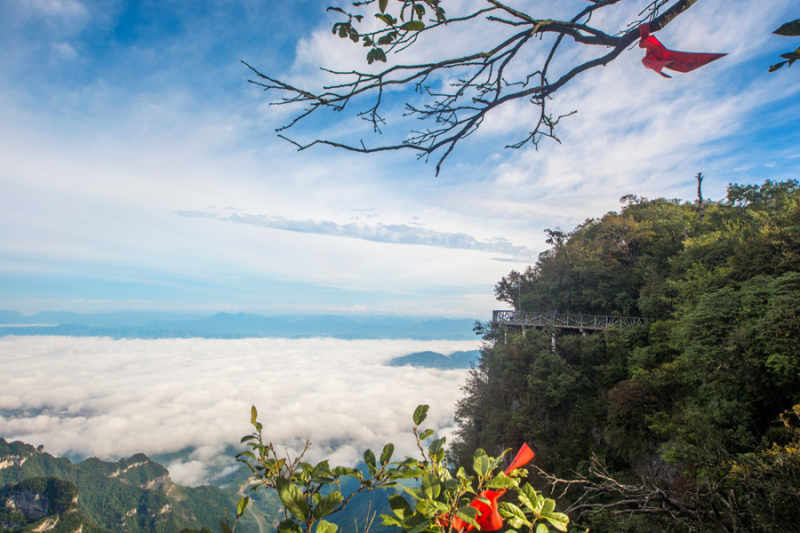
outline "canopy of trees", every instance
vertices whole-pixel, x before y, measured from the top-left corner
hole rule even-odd
[[[561,479],[589,476],[568,488],[571,518],[598,531],[651,531],[654,525],[680,531],[800,531],[800,320],[800,183],[793,181],[729,187],[725,201],[704,203],[702,222],[697,203],[627,196],[620,212],[588,220],[570,232],[549,230],[551,247],[524,273],[513,272],[496,286],[497,298],[527,310],[555,308],[564,312],[638,315],[658,319],[649,326],[595,333],[587,337],[554,330],[505,331],[490,324],[480,325],[486,342],[479,367],[473,370],[465,398],[458,407],[462,442],[456,456],[467,457],[475,446],[493,450],[526,442],[536,447],[538,465],[553,475],[539,479],[566,488]],[[557,348],[553,352],[550,335],[557,336]]]

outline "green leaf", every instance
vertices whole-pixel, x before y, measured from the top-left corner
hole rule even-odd
[[[396,18],[395,20],[391,15],[377,14],[376,13],[376,17],[383,21],[387,26],[394,26],[396,22]]]
[[[427,497],[429,499],[436,499],[439,495],[441,491],[441,484],[438,479],[433,475],[427,472],[425,472],[422,477],[421,487],[422,491]]]
[[[373,48],[367,55],[368,64],[372,64],[375,60],[376,61],[386,62],[386,57],[384,51],[380,48]]]
[[[541,494],[537,494],[536,498],[534,502],[534,509],[533,511],[536,516],[541,516],[541,514],[545,504],[545,498]]]
[[[384,447],[380,457],[380,462],[382,466],[387,465],[391,460],[394,450],[394,446],[391,442]]]
[[[537,525],[535,533],[549,533],[549,531],[547,527],[544,523],[537,524]]]
[[[416,426],[418,426],[426,419],[428,410],[429,410],[429,405],[419,405],[415,410],[413,416],[413,421]]]
[[[401,522],[395,518],[389,515],[381,514],[380,517],[382,520],[382,526],[391,527],[389,526],[401,527]]]
[[[388,0],[379,0],[379,8],[381,13],[385,13],[386,9],[388,5]]]
[[[395,515],[402,519],[412,514],[411,508],[407,500],[397,493],[396,495],[390,496],[389,501],[390,506]]]
[[[407,493],[417,500],[421,500],[424,499],[424,495],[420,489],[401,486],[402,489]]]
[[[278,493],[280,499],[286,509],[299,520],[307,520],[309,513],[309,508],[304,496],[300,489],[291,482],[283,478],[276,478],[276,486]]]
[[[334,11],[339,12],[343,14],[347,14],[344,10],[338,7],[328,7],[326,11]]]
[[[240,443],[243,443],[252,440],[257,439],[257,437],[253,435],[248,435],[241,438]]]
[[[237,508],[237,513],[236,511],[237,518],[242,516],[246,510],[249,503],[249,497],[245,496],[238,501]]]
[[[422,19],[425,13],[425,9],[423,5],[417,3],[414,7],[416,13],[418,18]]]
[[[547,518],[548,517],[552,516],[556,503],[554,499],[546,498],[545,502],[541,511],[540,516]]]
[[[427,518],[431,518],[438,513],[449,513],[450,507],[445,503],[433,500],[425,500],[419,502],[416,507],[416,510]]]
[[[338,476],[344,476],[355,477],[358,472],[355,468],[343,467],[339,466],[334,468],[333,475]]]
[[[420,20],[412,20],[414,21],[409,21],[400,26],[400,29],[406,31],[417,31],[421,30],[425,27],[425,23]]]
[[[562,513],[553,513],[552,516],[546,516],[545,519],[549,521],[555,528],[562,532],[566,532],[569,524],[569,519],[567,515]]]
[[[424,431],[419,435],[420,440],[423,440],[430,437],[435,433],[433,429],[428,429]]]
[[[338,530],[338,526],[332,523],[328,522],[324,520],[320,520],[315,529],[316,533],[334,533]]]
[[[241,457],[248,457],[254,460],[256,460],[255,454],[253,452],[249,451],[245,451],[238,454],[236,456],[237,459],[241,459]]]
[[[486,487],[494,489],[505,489],[516,486],[516,483],[514,479],[507,476],[501,471],[499,474],[487,482]]]
[[[478,475],[482,478],[485,478],[489,474],[490,468],[490,462],[489,458],[485,455],[477,455],[474,459],[473,468]]]
[[[343,497],[340,491],[333,491],[318,502],[315,507],[313,513],[313,517],[317,519],[324,517],[332,513],[337,506],[343,501]]]
[[[423,474],[426,471],[422,469],[418,469],[414,469],[404,470],[392,474],[392,479],[405,479],[420,478]]]
[[[798,19],[784,24],[772,33],[783,36],[800,36],[800,19]]]
[[[774,72],[779,69],[789,61],[783,61],[769,67],[769,72]]]
[[[436,439],[432,442],[428,449],[431,457],[438,454],[439,452],[443,450],[444,443],[446,442],[446,437],[441,437],[443,438]]]
[[[530,499],[532,507],[537,498],[538,493],[529,483],[525,483],[525,484],[522,488],[522,490],[526,496]]]
[[[530,526],[530,523],[521,509],[512,503],[506,502],[500,502],[498,505],[498,511],[502,517],[509,520],[509,522],[514,528],[518,528],[522,525]]]
[[[255,426],[257,421],[257,410],[255,406],[253,406],[255,405],[251,406],[251,424]]]
[[[314,467],[311,473],[312,478],[322,478],[329,477],[333,475],[330,469],[328,460],[323,460]]]
[[[222,520],[220,522],[220,528],[222,533],[232,533],[230,527],[226,521]]]
[[[364,461],[372,470],[376,470],[376,458],[374,453],[368,448],[364,453]]]
[[[478,513],[477,509],[474,508],[469,505],[464,506],[456,510],[456,517],[478,529],[481,527],[476,520]]]

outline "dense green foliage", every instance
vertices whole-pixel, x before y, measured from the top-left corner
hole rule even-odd
[[[800,527],[800,465],[793,426],[775,422],[800,401],[800,186],[795,180],[754,186],[730,185],[726,200],[701,204],[627,196],[620,212],[588,220],[571,232],[548,230],[552,248],[541,255],[535,266],[503,278],[496,288],[497,298],[528,310],[649,317],[656,319],[651,325],[593,333],[586,338],[571,330],[508,330],[487,323],[479,326],[487,343],[458,409],[462,441],[453,453],[464,462],[477,446],[493,451],[528,441],[537,451],[537,465],[561,477],[590,473],[590,458],[594,453],[620,481],[643,478],[645,486],[662,495],[614,508],[584,521],[602,530],[662,526],[730,531],[798,531]],[[641,517],[617,523],[610,511],[637,511]],[[593,509],[614,502],[608,494]],[[558,339],[553,351],[550,336]]]
[[[93,458],[74,464],[67,459],[40,452],[27,444],[0,439],[0,462],[8,463],[0,471],[0,487],[29,483],[31,478],[57,478],[75,485],[79,491],[78,505],[81,513],[91,522],[112,531],[126,533],[174,533],[185,528],[197,529],[216,526],[227,508],[230,512],[234,509],[238,498],[234,491],[228,491],[215,487],[181,487],[172,483],[165,468],[151,460],[142,453],[118,462],[108,462]],[[252,517],[247,517],[240,526],[240,533],[256,533],[257,527]]]

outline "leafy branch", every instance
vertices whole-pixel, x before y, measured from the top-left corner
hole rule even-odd
[[[339,527],[324,519],[344,509],[356,494],[373,490],[399,487],[404,493],[396,492],[388,498],[392,514],[381,514],[383,525],[397,528],[408,533],[458,533],[481,527],[479,522],[491,513],[491,500],[509,489],[516,497],[516,502],[500,502],[496,512],[515,529],[525,528],[530,533],[547,533],[548,525],[560,531],[566,531],[569,520],[565,514],[556,512],[554,500],[546,498],[527,483],[520,485],[528,471],[521,468],[508,472],[497,472],[503,461],[503,455],[493,458],[480,449],[474,454],[473,468],[476,475],[471,477],[462,466],[454,470],[446,459],[445,438],[434,438],[435,430],[419,428],[427,417],[428,405],[421,405],[415,410],[413,432],[422,459],[407,457],[401,461],[392,461],[395,445],[387,444],[378,458],[370,449],[363,454],[369,475],[348,467],[331,468],[327,459],[315,465],[302,461],[311,443],[294,459],[279,455],[271,442],[265,442],[255,406],[251,411],[251,423],[256,430],[241,439],[249,449],[237,455],[237,460],[247,465],[252,472],[254,481],[247,491],[276,490],[284,508],[284,518],[278,526],[278,533],[335,533]],[[222,533],[233,533],[237,522],[247,509],[249,497],[245,496],[238,503],[236,517],[232,527],[227,520],[221,522]],[[340,481],[343,477],[355,479],[360,485],[345,496]]]

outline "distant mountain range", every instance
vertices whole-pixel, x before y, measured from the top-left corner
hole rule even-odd
[[[470,351],[459,351],[446,355],[437,352],[429,351],[418,352],[403,356],[394,358],[388,363],[388,366],[409,366],[427,368],[452,369],[467,369],[471,368],[472,363],[477,361],[480,356],[480,350],[472,350]]]
[[[82,314],[63,312],[43,312],[28,316],[14,311],[0,311],[0,336],[17,335],[58,335],[62,336],[154,339],[159,338],[215,338],[219,339],[273,337],[291,338],[330,337],[344,339],[406,339],[429,340],[473,340],[474,319],[423,318],[388,316],[296,315],[282,315],[270,316],[241,313],[220,313],[212,316],[182,315],[167,313],[126,312],[121,313]]]

